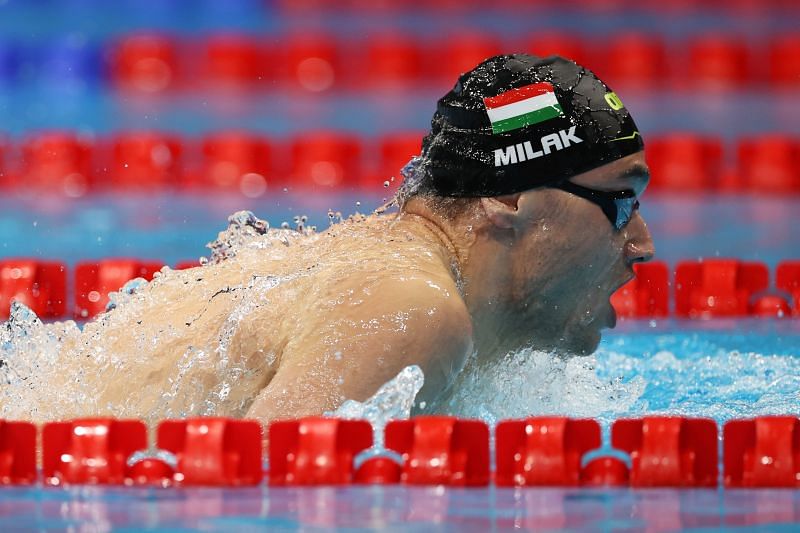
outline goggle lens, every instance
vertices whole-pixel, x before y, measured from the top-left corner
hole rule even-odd
[[[551,186],[554,188],[560,189],[590,201],[600,207],[615,229],[620,230],[630,221],[634,214],[639,208],[639,202],[637,197],[635,191],[629,189],[622,191],[603,191],[587,188],[567,181]]]

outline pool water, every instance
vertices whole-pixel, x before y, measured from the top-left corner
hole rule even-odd
[[[157,489],[85,487],[61,488],[0,488],[0,529],[126,530],[170,530],[193,529],[233,531],[258,529],[360,529],[485,531],[511,529],[640,529],[663,530],[743,527],[788,529],[797,526],[798,492],[775,490],[653,490],[471,489],[354,486],[338,488]],[[609,423],[616,418],[662,413],[712,417],[720,424],[732,418],[800,411],[800,320],[754,319],[695,321],[670,319],[621,321],[616,329],[606,333],[598,351],[592,356],[567,360],[536,352],[511,353],[499,366],[479,374],[466,367],[453,394],[437,410],[492,421],[535,414],[560,414],[600,419],[607,440]],[[231,212],[247,207],[277,226],[305,213],[320,230],[328,226],[327,210],[366,212],[383,201],[382,194],[339,194],[308,199],[289,192],[257,201],[238,197],[171,196],[82,199],[67,203],[32,197],[0,200],[0,245],[3,256],[29,256],[60,260],[72,265],[79,260],[123,256],[162,260],[168,264],[209,254],[203,245],[216,237]],[[795,200],[782,198],[653,196],[642,204],[658,249],[657,258],[670,263],[702,256],[723,256],[762,261],[772,267],[800,251],[800,233],[792,230],[800,220]]]
[[[261,530],[348,531],[370,529],[393,531],[500,531],[513,529],[574,531],[583,530],[638,530],[659,531],[725,529],[735,528],[770,531],[795,531],[800,507],[800,492],[788,490],[680,490],[658,489],[642,490],[554,489],[446,489],[442,487],[357,486],[343,487],[218,489],[202,488],[176,490],[79,487],[67,489],[0,488],[0,526],[1,530],[128,531],[173,531],[192,530],[233,532]]]
[[[205,245],[227,226],[227,216],[246,208],[277,228],[285,221],[294,227],[294,217],[308,215],[309,223],[321,230],[329,226],[328,210],[348,215],[357,212],[368,213],[383,203],[393,191],[328,193],[312,196],[282,189],[255,200],[232,194],[183,195],[157,194],[131,194],[111,196],[94,196],[66,201],[62,198],[32,194],[9,197],[0,195],[0,256],[26,256],[60,260],[70,264],[80,260],[120,256],[163,260],[167,265],[208,254]],[[800,258],[800,211],[797,198],[783,196],[703,195],[648,194],[643,197],[641,210],[656,243],[656,259],[672,265],[678,261],[718,256],[765,262],[772,268],[781,260]]]
[[[607,423],[619,417],[632,417],[655,413],[709,417],[721,424],[730,419],[769,414],[795,414],[800,412],[800,320],[739,319],[705,322],[674,320],[652,321],[622,321],[616,330],[606,332],[597,352],[593,356],[563,360],[546,353],[526,352],[512,354],[490,371],[474,372],[468,366],[457,383],[456,391],[441,410],[493,422],[506,418],[518,418],[533,414],[556,414],[596,418]]]
[[[531,414],[556,413],[605,419],[659,412],[713,417],[721,422],[736,416],[798,412],[800,377],[800,320],[743,320],[685,321],[675,320],[621,321],[615,330],[606,332],[597,354],[565,361],[550,354],[522,352],[509,355],[497,368],[476,372],[469,364],[442,411],[494,421]],[[384,195],[372,193],[307,196],[283,190],[258,200],[235,196],[179,195],[92,197],[66,202],[46,197],[0,198],[0,253],[4,256],[25,256],[62,261],[72,268],[77,261],[118,256],[161,261],[170,265],[210,254],[206,246],[226,225],[227,216],[237,209],[249,208],[276,227],[284,223],[295,224],[297,216],[308,215],[308,224],[322,230],[331,224],[328,212],[368,212],[385,201]],[[709,196],[689,197],[650,195],[644,197],[642,210],[656,242],[656,258],[674,266],[678,261],[717,256],[762,261],[773,270],[778,262],[793,258],[800,245],[800,211],[794,198],[738,196]]]
[[[189,143],[211,132],[238,129],[261,133],[279,143],[320,128],[357,134],[364,142],[394,131],[427,129],[436,99],[451,87],[451,80],[394,88],[365,87],[314,94],[270,85],[265,91],[236,93],[193,90],[134,96],[114,90],[105,57],[127,33],[152,30],[199,43],[215,32],[243,32],[275,47],[290,34],[329,35],[338,42],[396,33],[422,42],[467,32],[499,39],[505,48],[524,49],[531,38],[559,31],[607,55],[618,35],[633,32],[664,40],[671,58],[683,62],[691,38],[726,34],[755,58],[747,84],[673,87],[674,73],[637,89],[616,86],[646,137],[671,132],[706,134],[725,143],[725,166],[733,166],[737,142],[753,134],[797,135],[800,116],[795,87],[778,88],[768,83],[769,42],[800,27],[800,10],[771,8],[780,2],[497,2],[481,2],[482,8],[461,10],[471,2],[412,2],[432,9],[390,11],[339,8],[340,3],[273,0],[196,0],[188,10],[186,0],[0,0],[0,143],[8,136],[15,145],[39,131],[61,129],[88,134],[101,142],[122,130],[170,130]],[[800,490],[647,490],[528,488],[520,489],[383,486],[298,488],[170,489],[103,487],[0,487],[0,530],[108,531],[398,530],[491,531],[515,529],[663,531],[737,529],[798,531],[800,524]],[[800,319],[691,320],[622,320],[591,357],[564,360],[547,353],[521,351],[482,373],[468,365],[454,391],[437,410],[491,421],[537,414],[596,417],[603,425],[606,444],[611,420],[659,412],[712,417],[720,424],[732,418],[800,411]],[[205,244],[215,239],[231,213],[247,208],[277,227],[305,214],[321,230],[329,225],[328,211],[369,212],[392,191],[307,195],[269,188],[260,199],[222,193],[188,194],[122,192],[68,199],[41,191],[16,194],[0,189],[0,258],[24,257],[65,262],[71,275],[77,262],[122,256],[172,264],[211,255]],[[656,258],[673,266],[679,261],[721,256],[765,263],[772,271],[783,260],[800,258],[800,198],[686,193],[657,196],[647,192],[641,206],[657,246]],[[20,50],[25,67],[11,73],[5,50]],[[54,53],[66,62],[38,60]],[[3,326],[0,322],[0,355],[4,355]],[[361,6],[385,2],[344,2]]]

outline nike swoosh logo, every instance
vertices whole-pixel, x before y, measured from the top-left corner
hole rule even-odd
[[[636,136],[640,136],[640,132],[636,131],[634,133],[628,136],[616,138],[608,142],[613,142],[625,140],[632,140],[636,138]]]

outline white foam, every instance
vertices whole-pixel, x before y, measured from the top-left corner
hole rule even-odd
[[[482,419],[490,423],[507,418],[516,418],[533,415],[555,414],[576,417],[613,418],[631,412],[638,404],[646,385],[644,379],[640,377],[625,381],[622,376],[599,378],[596,371],[597,357],[563,358],[551,353],[528,350],[523,350],[509,354],[494,364],[481,366],[473,358],[456,381],[451,395],[434,409],[438,412]]]

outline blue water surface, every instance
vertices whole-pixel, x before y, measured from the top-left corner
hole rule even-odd
[[[204,489],[62,488],[0,488],[0,530],[45,530],[209,531],[296,530],[499,531],[508,529],[591,530],[796,530],[800,521],[800,492],[791,490],[696,490],[494,489],[388,487]],[[712,417],[721,424],[732,418],[762,414],[800,413],[800,319],[686,321],[672,320],[622,320],[614,331],[607,332],[594,360],[598,388],[611,382],[618,399],[601,390],[603,399],[626,407],[601,418],[606,425],[613,418],[659,413]],[[327,209],[366,212],[382,201],[381,195],[349,194],[305,198],[289,192],[258,200],[203,196],[99,197],[65,202],[33,197],[0,200],[0,256],[29,256],[62,260],[68,263],[117,255],[156,259],[171,263],[205,254],[204,246],[224,227],[227,214],[247,206],[276,225],[305,213],[321,229],[328,226]],[[791,230],[800,220],[797,200],[776,198],[654,196],[642,204],[658,247],[658,258],[672,263],[702,256],[725,256],[764,261],[772,267],[782,260],[798,256],[800,233]]]
[[[252,199],[237,195],[204,195],[132,194],[112,196],[97,196],[68,200],[61,197],[48,197],[39,193],[0,198],[0,257],[26,256],[61,260],[69,264],[82,260],[118,256],[126,256],[161,260],[169,264],[206,255],[205,245],[227,226],[227,217],[235,211],[249,209],[276,228],[284,222],[294,225],[294,217],[307,215],[310,224],[321,230],[329,226],[328,210],[339,211],[345,216],[357,212],[368,213],[382,204],[389,194],[359,192],[303,194],[283,189],[269,192],[263,198]],[[656,259],[670,263],[707,257],[726,257],[765,262],[771,267],[784,260],[800,258],[800,200],[792,197],[710,195],[659,195],[646,193],[642,201],[641,213],[649,225],[656,247]]]
[[[0,526],[1,530],[96,531],[253,531],[257,530],[350,531],[366,530],[399,531],[503,531],[512,529],[573,531],[600,530],[698,531],[736,528],[751,531],[796,531],[800,492],[788,490],[737,490],[733,491],[652,489],[648,490],[548,489],[459,489],[439,487],[372,486],[368,487],[262,488],[230,489],[203,488],[191,489],[153,489],[78,487],[64,489],[0,488]]]

